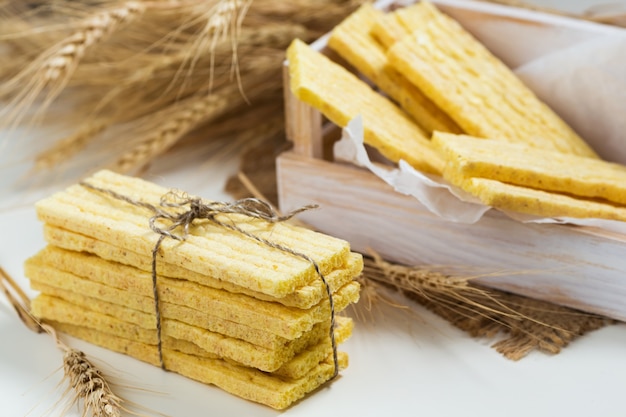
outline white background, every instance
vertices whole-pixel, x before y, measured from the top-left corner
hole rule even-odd
[[[417,306],[411,315],[390,308],[382,306],[365,321],[358,320],[353,337],[341,348],[350,354],[350,365],[338,380],[283,413],[289,416],[318,416],[323,415],[378,416],[387,413],[397,416],[560,416],[625,416],[622,396],[626,373],[626,324],[613,325],[591,333],[576,341],[558,355],[535,353],[518,362],[507,360],[489,347],[489,342],[473,339]],[[217,416],[275,416],[278,412],[234,397],[215,388],[198,383],[124,356],[66,337],[69,345],[83,350],[119,384],[132,387],[119,390],[124,397],[167,415],[184,417]],[[55,387],[61,379],[61,355],[48,336],[31,333],[19,321],[10,307],[2,300],[0,309],[0,416],[43,416],[59,397]],[[4,231],[0,244],[0,262],[23,286],[28,284],[21,276],[22,261],[42,247],[41,225],[35,218],[33,209],[27,208],[0,215],[0,230]],[[68,416],[80,416],[75,408]]]
[[[622,398],[626,374],[626,324],[613,325],[591,333],[576,341],[557,356],[535,353],[518,362],[509,361],[489,347],[490,342],[473,339],[417,306],[411,316],[382,306],[366,321],[358,321],[353,337],[341,348],[350,354],[350,366],[336,381],[283,413],[239,399],[216,389],[74,339],[65,339],[72,346],[83,350],[109,373],[120,386],[121,395],[164,415],[185,417],[206,416],[272,416],[282,414],[290,416],[378,416],[386,414],[397,416],[584,416],[626,416]],[[9,305],[0,298],[0,416],[46,416],[60,396],[57,387],[61,379],[61,355],[48,336],[33,334],[22,325]],[[23,207],[0,212],[0,263],[25,288],[28,284],[21,274],[23,261],[44,246],[40,225],[29,203]],[[237,169],[234,157],[219,164],[188,166],[182,169],[148,173],[148,179],[217,200],[230,199],[221,190],[224,178]],[[592,1],[553,1],[535,2],[544,6],[565,6],[574,11],[584,10]],[[3,200],[15,200],[17,195],[2,195]],[[67,415],[80,416],[79,411],[74,407]],[[2,177],[0,181],[6,184],[11,178]]]

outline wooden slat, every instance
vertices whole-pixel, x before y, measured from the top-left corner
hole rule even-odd
[[[355,251],[366,252],[372,248],[388,260],[406,264],[463,265],[471,272],[498,273],[498,276],[479,278],[478,282],[496,288],[626,321],[626,264],[623,259],[626,248],[626,236],[597,229],[553,224],[534,224],[517,222],[498,212],[492,210],[475,224],[454,223],[441,218],[429,211],[415,199],[395,192],[389,186],[369,172],[357,168],[304,157],[288,152],[278,158],[280,208],[285,211],[311,203],[320,204],[320,209],[300,214],[300,218],[320,231],[348,240]]]
[[[323,158],[324,154],[324,146],[322,130],[322,117],[321,113],[312,107],[298,100],[292,93],[289,87],[289,67],[285,64],[283,68],[284,96],[285,104],[286,126],[285,125],[287,139],[294,143],[293,151],[297,154],[314,158]]]

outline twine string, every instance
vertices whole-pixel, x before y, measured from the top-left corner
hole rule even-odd
[[[221,214],[238,214],[272,223],[276,223],[286,221],[300,213],[318,207],[314,205],[307,205],[292,211],[284,215],[280,215],[269,203],[256,198],[244,198],[231,203],[219,202],[203,202],[200,198],[190,197],[183,193],[171,191],[161,197],[159,207],[118,193],[112,190],[101,188],[83,181],[81,185],[89,189],[96,191],[132,205],[148,209],[154,214],[149,220],[150,229],[160,235],[152,250],[152,259],[151,272],[157,331],[157,345],[160,365],[162,369],[166,370],[163,358],[161,317],[159,297],[157,287],[157,256],[163,241],[168,238],[180,241],[186,240],[191,224],[197,219],[208,220],[216,225],[239,233],[261,244],[305,260],[311,264],[324,286],[329,301],[331,322],[329,335],[331,343],[334,368],[333,378],[337,376],[339,371],[337,345],[334,333],[335,323],[335,310],[332,291],[317,262],[309,256],[286,246],[268,240],[243,229],[233,222],[224,222],[216,217]],[[178,213],[165,210],[167,208],[187,208]],[[182,227],[182,232],[178,234],[173,231]],[[164,221],[170,222],[168,226],[160,226]]]

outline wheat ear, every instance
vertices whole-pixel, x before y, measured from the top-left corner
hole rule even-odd
[[[215,57],[216,48],[221,41],[227,41],[230,46],[232,59],[231,63],[236,75],[237,59],[237,42],[238,32],[248,7],[248,3],[241,0],[219,0],[215,5],[194,19],[202,23],[201,27],[183,51],[184,57],[178,70],[172,79],[171,87],[180,79],[182,79],[181,88],[182,90],[190,80],[188,76],[194,72],[200,58],[204,55],[204,51],[208,51],[210,57],[209,72],[209,86],[212,87],[214,77]]]
[[[82,400],[83,406],[81,417],[86,417],[90,415],[93,417],[121,417],[123,399],[114,394],[108,383],[102,373],[86,356],[83,352],[69,347],[59,339],[54,328],[46,324],[41,324],[42,328],[53,337],[58,348],[64,352],[63,361],[64,379],[68,381],[68,386],[67,393],[73,390],[73,396],[70,405],[74,404]]]
[[[399,290],[407,296],[428,308],[462,330],[474,337],[494,338],[499,335],[504,337],[492,346],[507,358],[518,361],[533,350],[537,350],[555,354],[577,337],[608,324],[608,320],[598,316],[573,310],[542,301],[515,295],[496,290],[481,288],[470,281],[477,276],[463,276],[455,278],[423,268],[400,265],[392,265],[375,256],[373,260],[366,259],[364,271],[364,286],[372,282]]]
[[[40,334],[43,330],[39,323],[30,313],[30,300],[26,294],[4,269],[0,266],[0,288],[15,310],[22,322],[31,330]]]
[[[0,96],[13,95],[9,106],[10,110],[5,117],[7,127],[13,127],[18,125],[31,107],[35,104],[45,90],[47,91],[38,112],[40,114],[54,101],[67,85],[78,65],[89,49],[102,42],[123,25],[132,21],[145,11],[145,6],[140,2],[125,2],[119,6],[96,12],[76,25],[78,30],[55,45],[47,49],[29,65],[12,79],[8,81],[0,93]]]
[[[0,288],[17,312],[19,317],[28,328],[36,332],[45,332],[54,338],[57,347],[64,352],[63,363],[64,379],[68,381],[68,387],[65,394],[73,393],[69,407],[82,399],[84,408],[80,417],[86,417],[90,415],[94,417],[121,417],[123,399],[115,395],[100,370],[89,361],[83,352],[69,347],[61,341],[53,327],[38,321],[30,312],[30,299],[4,269],[0,268]]]
[[[73,34],[51,50],[50,54],[41,66],[45,84],[49,84],[60,79],[67,79],[76,67],[89,48],[105,39],[122,25],[130,22],[145,11],[145,7],[140,2],[127,2],[118,7],[99,12],[88,18],[78,26],[82,28]]]
[[[145,166],[151,160],[164,152],[172,146],[183,136],[194,128],[200,123],[220,116],[231,108],[231,103],[235,101],[232,96],[231,88],[225,89],[228,91],[197,97],[189,98],[173,105],[154,116],[159,117],[166,116],[167,120],[163,124],[159,125],[157,130],[140,139],[138,144],[121,155],[111,168],[119,172],[125,172]]]

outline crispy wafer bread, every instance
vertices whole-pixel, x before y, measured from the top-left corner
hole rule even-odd
[[[86,236],[48,225],[44,225],[44,238],[52,247],[45,249],[51,252],[45,255],[49,260],[53,259],[60,269],[66,269],[75,262],[65,256],[60,256],[63,252],[54,251],[54,246],[72,251],[91,253],[103,259],[117,262],[135,267],[144,271],[151,271],[152,261],[150,255],[136,253]],[[261,293],[224,281],[209,277],[183,267],[165,262],[157,262],[156,268],[160,276],[182,279],[217,289],[223,289],[231,292],[244,294],[260,300],[275,302],[291,307],[306,309],[310,308],[328,296],[322,281],[318,278],[299,288],[292,293],[280,298],[274,297]],[[357,253],[351,253],[344,268],[334,270],[328,273],[325,278],[333,292],[359,275],[363,267],[362,255]],[[140,281],[140,285],[146,286],[145,282]]]
[[[430,135],[434,130],[457,133],[461,132],[460,128],[428,98],[416,87],[394,69],[389,66],[385,50],[370,33],[373,26],[384,14],[369,4],[364,4],[333,29],[327,44],[336,52],[395,101]]]
[[[598,157],[588,145],[529,89],[499,60],[455,21],[440,12],[427,1],[413,6],[414,14],[423,13],[427,17],[412,20],[417,22],[411,34],[396,42],[388,51],[388,58],[391,65],[413,83],[455,121],[466,133],[475,136],[528,144],[540,148],[589,157]]]
[[[159,296],[163,302],[190,308],[197,311],[198,316],[207,318],[214,317],[222,320],[214,322],[215,330],[225,332],[224,326],[231,322],[293,340],[312,328],[316,324],[327,320],[330,316],[329,303],[327,299],[307,310],[288,307],[278,304],[261,301],[248,296],[202,286],[192,282],[159,277],[158,282]],[[154,308],[151,274],[125,265],[103,260],[95,256],[48,247],[25,263],[25,273],[32,282],[40,282],[119,304],[131,306],[137,311],[152,312]],[[332,295],[336,311],[341,311],[350,303],[359,300],[359,283],[351,281]],[[64,271],[56,268],[46,257],[53,253],[65,258]],[[240,333],[246,330],[233,328],[228,331]]]
[[[396,13],[385,13],[377,18],[370,31],[371,35],[374,37],[384,50],[391,48],[395,43],[402,39],[410,33],[400,22]]]
[[[389,100],[373,90],[364,82],[342,67],[300,41],[295,39],[287,50],[291,90],[298,99],[317,109],[338,126],[345,127],[349,121],[359,115],[363,116],[364,141],[379,150],[385,157],[394,162],[403,159],[417,169],[431,173],[441,173],[441,162],[436,152],[431,148],[429,140],[421,129],[399,108]]]
[[[618,204],[626,205],[626,166],[599,160],[555,152],[546,151],[524,145],[491,140],[480,139],[463,135],[454,135],[436,132],[433,136],[433,144],[442,153],[450,170],[464,177],[476,177],[492,179],[507,183],[583,197],[603,199]]]
[[[523,187],[483,178],[470,178],[456,184],[468,192],[479,197],[484,204],[501,209],[545,217],[600,218],[614,220],[626,221],[626,208],[589,200],[574,198],[570,196]]]
[[[392,12],[377,16],[376,21],[371,29],[371,33],[379,42],[385,50],[391,48],[394,44],[421,27],[423,25],[427,23],[429,19],[437,18],[438,11],[433,7],[428,7],[420,6],[418,7],[410,6],[398,8]]]
[[[58,273],[47,268],[38,268],[33,274],[31,288],[45,294],[60,298],[79,306],[90,309],[104,314],[115,315],[115,310],[110,310],[110,303],[128,307],[130,311],[124,311],[119,318],[146,329],[156,329],[156,323],[154,313],[154,301],[148,297],[130,296],[124,291],[83,280],[77,283],[78,278],[67,273]],[[269,332],[246,325],[217,317],[206,312],[160,300],[160,312],[163,317],[183,322],[231,337],[240,339],[271,350],[275,350],[289,343],[292,339],[288,339]],[[324,325],[317,324],[310,329],[306,333],[324,331]],[[341,298],[335,308],[336,312],[340,312],[346,307]],[[47,277],[42,281],[37,280],[42,275]],[[88,292],[74,292],[82,288]],[[49,275],[54,275],[50,280]]]
[[[283,297],[315,279],[319,279],[311,262],[254,240],[244,235],[206,221],[193,222],[189,230],[189,234],[183,242],[165,238],[159,252],[159,259],[168,263],[188,268],[202,274],[276,297]],[[152,213],[148,210],[125,202],[79,185],[74,185],[63,191],[38,202],[36,206],[39,218],[46,223],[109,243],[134,252],[150,254],[159,236],[149,228],[148,220]],[[350,254],[348,242],[285,223],[272,224],[238,215],[220,215],[221,221],[236,224],[248,232],[309,256],[317,262],[322,272],[326,274],[345,264]],[[168,190],[140,179],[118,175],[108,171],[101,171],[86,181],[96,186],[117,192],[131,198],[155,205],[159,204],[159,197],[167,194]]]
[[[184,306],[160,301],[160,312],[163,317],[183,322],[231,337],[243,340],[268,349],[277,349],[290,341],[288,339],[242,324],[222,319],[200,311]],[[95,298],[63,288],[65,286],[53,286],[33,279],[31,283],[31,288],[44,294],[59,298],[81,307],[86,308],[105,314],[109,314],[109,303],[115,304],[120,302],[120,297],[110,301],[111,294],[123,291],[110,288],[106,289],[101,298]],[[147,298],[143,299],[136,297],[142,301],[140,310],[135,303],[128,305],[129,310],[124,312],[125,316],[120,318],[145,329],[156,329],[154,301]]]
[[[304,377],[316,366],[327,357],[332,350],[332,348],[329,338],[324,338],[316,345],[304,350],[271,374],[274,375],[292,379]],[[212,359],[219,358],[218,356],[208,352],[197,345],[188,341],[165,336],[163,340],[166,348],[179,351],[187,354]],[[349,317],[337,316],[337,325],[334,332],[336,342],[339,344],[343,343],[351,336],[354,323]],[[236,365],[242,365],[235,362],[223,359]]]
[[[266,373],[255,369],[239,366],[220,359],[214,359],[192,355],[165,348],[163,352],[164,360],[167,369],[204,383],[215,385],[226,391],[243,398],[278,409],[284,409],[328,381],[333,375],[333,365],[332,358],[327,357],[304,376],[296,379],[287,378]],[[120,352],[157,366],[159,365],[157,347],[122,338],[105,332],[101,332],[85,327],[71,325],[64,323],[52,322],[51,324],[60,331],[114,351]],[[348,356],[339,351],[339,366],[344,369],[348,363]]]
[[[199,346],[208,352],[223,358],[227,358],[243,365],[253,367],[268,372],[273,372],[304,350],[319,343],[328,336],[328,323],[321,323],[312,331],[274,350],[267,349],[241,340],[228,337],[191,325],[171,319],[162,319],[163,334],[178,339],[189,341]],[[157,335],[156,330],[143,328],[122,319],[128,313],[132,313],[131,309],[110,303],[108,314],[95,311],[46,294],[41,294],[32,301],[32,313],[40,319],[49,320],[90,328],[147,344],[157,345]]]

